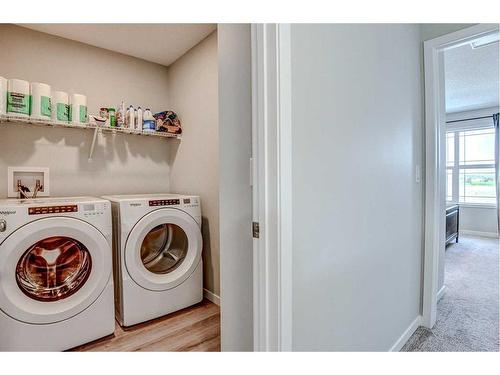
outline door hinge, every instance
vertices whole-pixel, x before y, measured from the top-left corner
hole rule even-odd
[[[259,227],[259,223],[257,222],[253,222],[252,225],[253,238],[259,238],[259,231],[260,233]]]

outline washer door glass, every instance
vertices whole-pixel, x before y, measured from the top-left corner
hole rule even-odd
[[[68,297],[77,292],[86,282],[91,272],[92,262],[88,249],[78,240],[61,236],[56,236],[43,239],[31,246],[21,257],[17,264],[16,271],[16,281],[22,292],[32,299],[48,302],[60,300]]]
[[[180,266],[186,257],[188,249],[188,239],[186,234],[182,228],[174,224],[162,224],[155,227],[147,233],[142,243],[140,253],[142,262],[146,269],[155,274],[166,274],[172,272]]]

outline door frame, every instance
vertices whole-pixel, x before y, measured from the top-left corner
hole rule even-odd
[[[290,36],[291,30],[289,24],[251,24],[252,44],[252,153],[253,221],[259,224],[259,236],[253,240],[254,258],[254,351],[290,351],[292,347],[292,208],[291,194],[292,184],[291,81]]]
[[[425,156],[426,160],[425,207],[424,273],[422,291],[422,325],[428,328],[432,328],[436,322],[439,268],[439,252],[445,245],[445,214],[446,195],[445,176],[446,171],[445,138],[446,125],[443,52],[448,49],[466,44],[478,37],[493,33],[499,30],[498,24],[480,24],[436,38],[424,42],[425,107]]]

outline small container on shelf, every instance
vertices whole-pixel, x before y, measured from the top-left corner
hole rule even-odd
[[[28,81],[16,79],[9,79],[8,81],[7,104],[6,102],[7,110],[7,114],[18,117],[29,118],[31,112],[30,107],[30,85]]]
[[[117,125],[116,112],[115,108],[108,108],[109,122],[110,127],[116,127]]]
[[[125,126],[125,120],[126,114],[125,103],[122,101],[116,114],[116,126],[120,128],[124,128]]]
[[[31,118],[37,120],[50,120],[52,115],[51,92],[51,88],[48,84],[33,82],[30,85],[31,107]]]
[[[155,120],[150,109],[146,108],[143,115],[143,126],[142,130],[145,132],[154,132],[156,129],[156,125]]]
[[[142,131],[143,127],[143,112],[140,106],[139,106],[136,111],[136,130]]]
[[[60,91],[53,91],[52,94],[52,107],[51,116],[53,121],[58,122],[64,123],[68,123],[70,119],[69,114],[70,110],[69,103],[69,98],[68,93]]]
[[[84,125],[88,123],[87,104],[87,98],[85,95],[77,94],[72,94],[71,97],[70,112],[71,122],[76,125]]]
[[[130,129],[134,129],[135,127],[135,113],[134,108],[131,104],[127,110],[125,120],[125,127]]]
[[[89,125],[94,126],[103,127],[107,126],[107,121],[109,120],[105,117],[94,115],[89,115]]]

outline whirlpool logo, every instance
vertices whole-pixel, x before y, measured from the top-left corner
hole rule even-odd
[[[6,216],[16,214],[16,211],[15,210],[11,210],[9,211],[0,211],[0,215]]]
[[[130,206],[133,207],[138,207],[142,206],[142,203],[130,203]]]

